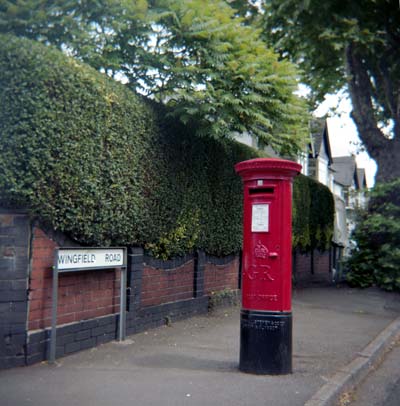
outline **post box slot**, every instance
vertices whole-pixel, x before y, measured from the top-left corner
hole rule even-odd
[[[259,188],[249,189],[249,193],[250,195],[255,194],[273,194],[274,192],[274,188],[272,187],[266,187],[262,188]]]

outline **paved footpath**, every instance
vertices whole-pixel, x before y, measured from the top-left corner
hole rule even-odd
[[[316,402],[315,394],[329,382],[336,372],[354,359],[359,353],[400,315],[400,296],[371,289],[363,291],[345,288],[327,288],[316,287],[296,290],[293,295],[294,341],[294,374],[283,376],[259,376],[238,372],[239,336],[239,307],[219,309],[208,315],[196,317],[129,337],[124,344],[114,342],[60,359],[54,367],[44,363],[28,367],[0,371],[0,406],[23,406],[27,405],[54,406],[120,406],[215,406],[286,406],[326,404]]]

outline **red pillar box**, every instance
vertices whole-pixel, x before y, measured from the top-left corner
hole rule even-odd
[[[238,163],[235,167],[236,172],[242,177],[244,188],[243,248],[242,265],[242,304],[241,319],[240,370],[259,374],[286,374],[292,372],[292,315],[291,311],[292,233],[292,188],[293,178],[301,171],[301,165],[291,161],[279,159],[259,158]]]

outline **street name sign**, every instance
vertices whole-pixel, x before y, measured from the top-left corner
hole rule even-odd
[[[59,272],[65,272],[81,270],[102,269],[124,267],[126,266],[126,257],[124,248],[61,248],[56,251],[56,267]]]
[[[52,317],[50,347],[49,362],[54,364],[56,356],[57,315],[58,295],[58,277],[59,273],[84,271],[107,269],[120,269],[120,298],[119,327],[119,333],[118,335],[119,341],[124,341],[126,333],[126,300],[127,278],[127,253],[126,248],[109,248],[103,247],[89,248],[73,247],[71,248],[60,248],[55,251],[55,260],[53,270],[52,295]]]

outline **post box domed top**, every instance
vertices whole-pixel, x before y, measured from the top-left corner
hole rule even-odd
[[[301,165],[295,162],[287,160],[274,158],[258,158],[240,162],[235,165],[235,171],[243,178],[264,178],[265,176],[270,177],[287,177],[292,178],[301,172]]]

